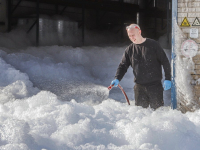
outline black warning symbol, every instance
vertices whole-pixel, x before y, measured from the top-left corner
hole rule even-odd
[[[196,17],[192,25],[193,26],[200,26],[200,22],[198,18]]]

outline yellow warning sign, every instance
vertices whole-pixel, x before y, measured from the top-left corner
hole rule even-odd
[[[196,17],[192,25],[193,26],[200,26],[200,22],[198,18]]]
[[[187,17],[185,17],[181,24],[182,27],[190,27],[190,25],[187,19]]]

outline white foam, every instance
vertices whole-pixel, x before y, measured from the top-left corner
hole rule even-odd
[[[118,88],[114,88],[110,91],[109,97],[107,88],[114,77],[115,72],[123,53],[125,47],[85,47],[77,48],[62,46],[50,46],[48,47],[31,47],[12,53],[6,53],[10,49],[0,51],[0,69],[1,73],[0,78],[0,142],[0,149],[13,150],[40,150],[75,149],[79,150],[98,149],[117,149],[122,150],[126,149],[137,150],[161,150],[200,149],[199,140],[200,142],[200,111],[183,114],[179,111],[173,110],[168,106],[160,108],[155,111],[149,108],[145,109],[134,106],[134,95],[132,88],[134,84],[132,71],[131,68],[120,83],[127,93],[131,103],[130,107],[126,102],[124,96]]]

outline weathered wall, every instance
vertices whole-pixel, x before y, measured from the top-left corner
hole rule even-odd
[[[200,26],[192,26],[193,22],[197,16],[199,20],[200,18],[200,0],[178,0],[178,24],[185,36],[185,37],[181,39],[181,43],[185,40],[190,38],[190,31],[191,28],[198,28],[200,34]],[[192,79],[191,83],[193,90],[194,97],[192,98],[193,103],[187,106],[187,105],[186,104],[187,102],[183,96],[180,100],[179,98],[179,100],[181,104],[186,106],[184,106],[183,107],[184,111],[191,110],[195,110],[192,108],[195,104],[198,108],[200,103],[199,101],[200,95],[200,84],[197,83],[198,79],[200,79],[200,53],[198,52],[196,56],[192,58],[195,65],[195,72],[192,72],[191,70],[191,75]],[[186,16],[190,24],[190,27],[181,27],[181,24],[184,19]],[[200,48],[200,38],[197,38],[193,39],[191,38],[192,40],[196,41],[196,42]],[[184,56],[183,57],[184,59]]]

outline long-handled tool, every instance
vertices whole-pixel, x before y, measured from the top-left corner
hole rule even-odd
[[[128,104],[130,105],[130,103],[128,97],[123,89],[119,83],[118,86],[121,90],[125,97]],[[112,86],[111,84],[108,88],[108,90],[110,90],[114,87],[114,83]]]

